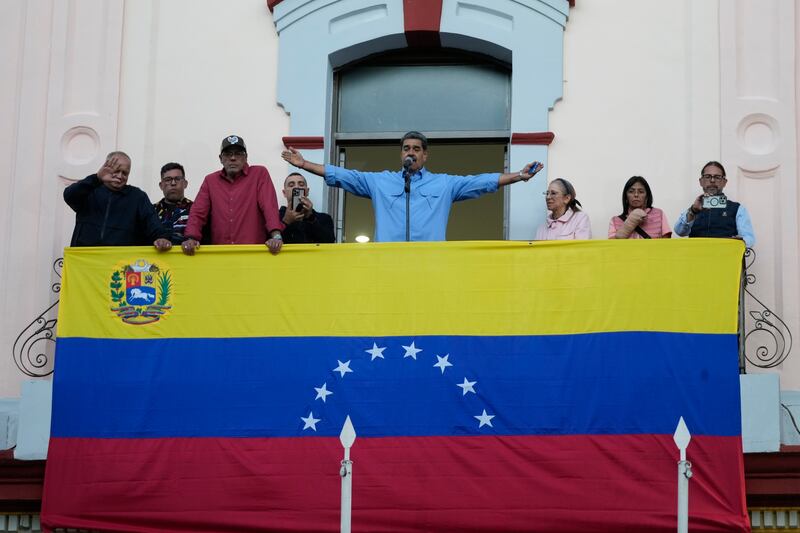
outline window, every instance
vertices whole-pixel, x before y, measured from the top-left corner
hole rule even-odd
[[[372,58],[337,71],[333,136],[336,141],[332,161],[345,167],[368,171],[400,168],[400,137],[409,130],[419,130],[429,138],[428,170],[453,174],[473,174],[503,171],[507,166],[507,150],[510,134],[510,72],[507,66],[494,60],[458,51],[442,51],[432,55],[403,50]],[[503,191],[477,199],[455,204],[452,209],[447,234],[448,240],[502,239],[506,234],[505,198]],[[333,195],[332,212],[336,212],[341,242],[354,242],[356,236],[367,235],[371,240],[374,222],[370,201],[339,191]]]

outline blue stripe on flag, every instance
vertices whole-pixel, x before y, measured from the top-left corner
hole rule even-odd
[[[740,435],[737,336],[676,333],[625,332],[548,336],[440,336],[365,338],[351,337],[115,340],[59,337],[57,344],[52,431],[54,437],[138,438],[157,437],[195,437],[338,436],[345,416],[350,415],[360,437],[463,435],[672,434],[681,415],[694,435]]]

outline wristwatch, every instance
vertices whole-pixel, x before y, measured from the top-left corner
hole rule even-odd
[[[282,235],[279,233],[276,234],[270,237],[271,239],[282,240]]]

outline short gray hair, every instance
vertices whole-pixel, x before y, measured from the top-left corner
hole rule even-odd
[[[115,156],[122,156],[126,158],[130,161],[132,161],[131,157],[126,153],[122,151],[113,151],[109,153],[108,153],[106,157],[106,160],[110,159]]]
[[[412,139],[420,140],[423,150],[427,151],[428,145],[428,141],[426,137],[421,133],[417,131],[410,131],[405,134],[401,140],[401,148],[405,144],[405,140]]]

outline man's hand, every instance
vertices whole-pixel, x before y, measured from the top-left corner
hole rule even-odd
[[[298,212],[287,207],[283,219],[282,217],[282,222],[287,226],[300,221],[304,219],[304,212],[302,211]]]
[[[154,241],[153,245],[156,249],[161,252],[167,251],[171,249],[172,245],[171,241],[165,238],[159,238]]]
[[[281,239],[279,234],[276,236],[279,238],[272,237],[267,240],[265,244],[269,250],[273,255],[277,255],[280,251],[282,247],[283,243],[282,237]]]
[[[182,243],[182,250],[184,254],[191,256],[195,255],[195,250],[200,248],[200,244],[196,239],[189,238]]]
[[[687,214],[687,221],[693,221],[696,215],[700,213],[704,209],[703,204],[703,200],[706,194],[702,194],[698,196],[690,207]]]
[[[313,204],[311,200],[306,196],[300,197],[300,202],[302,207],[300,212],[305,220],[309,220],[313,215]]]
[[[628,220],[630,220],[638,226],[646,219],[647,213],[643,209],[637,208],[630,212],[628,216]]]
[[[294,166],[302,169],[305,162],[305,160],[301,153],[292,147],[287,147],[289,148],[281,153],[282,158],[289,163]]]
[[[540,171],[542,170],[543,166],[542,162],[535,161],[532,163],[527,164],[520,172],[519,175],[521,180],[526,182],[533,177]]]
[[[113,179],[113,175],[118,171],[121,165],[121,158],[119,155],[115,155],[108,159],[107,159],[97,172],[97,175],[102,184],[109,184]]]
[[[288,205],[282,221],[286,226],[302,220],[308,220],[312,218],[313,214],[313,204],[309,198],[305,196],[300,198],[300,205],[301,209],[298,211],[290,209]]]

